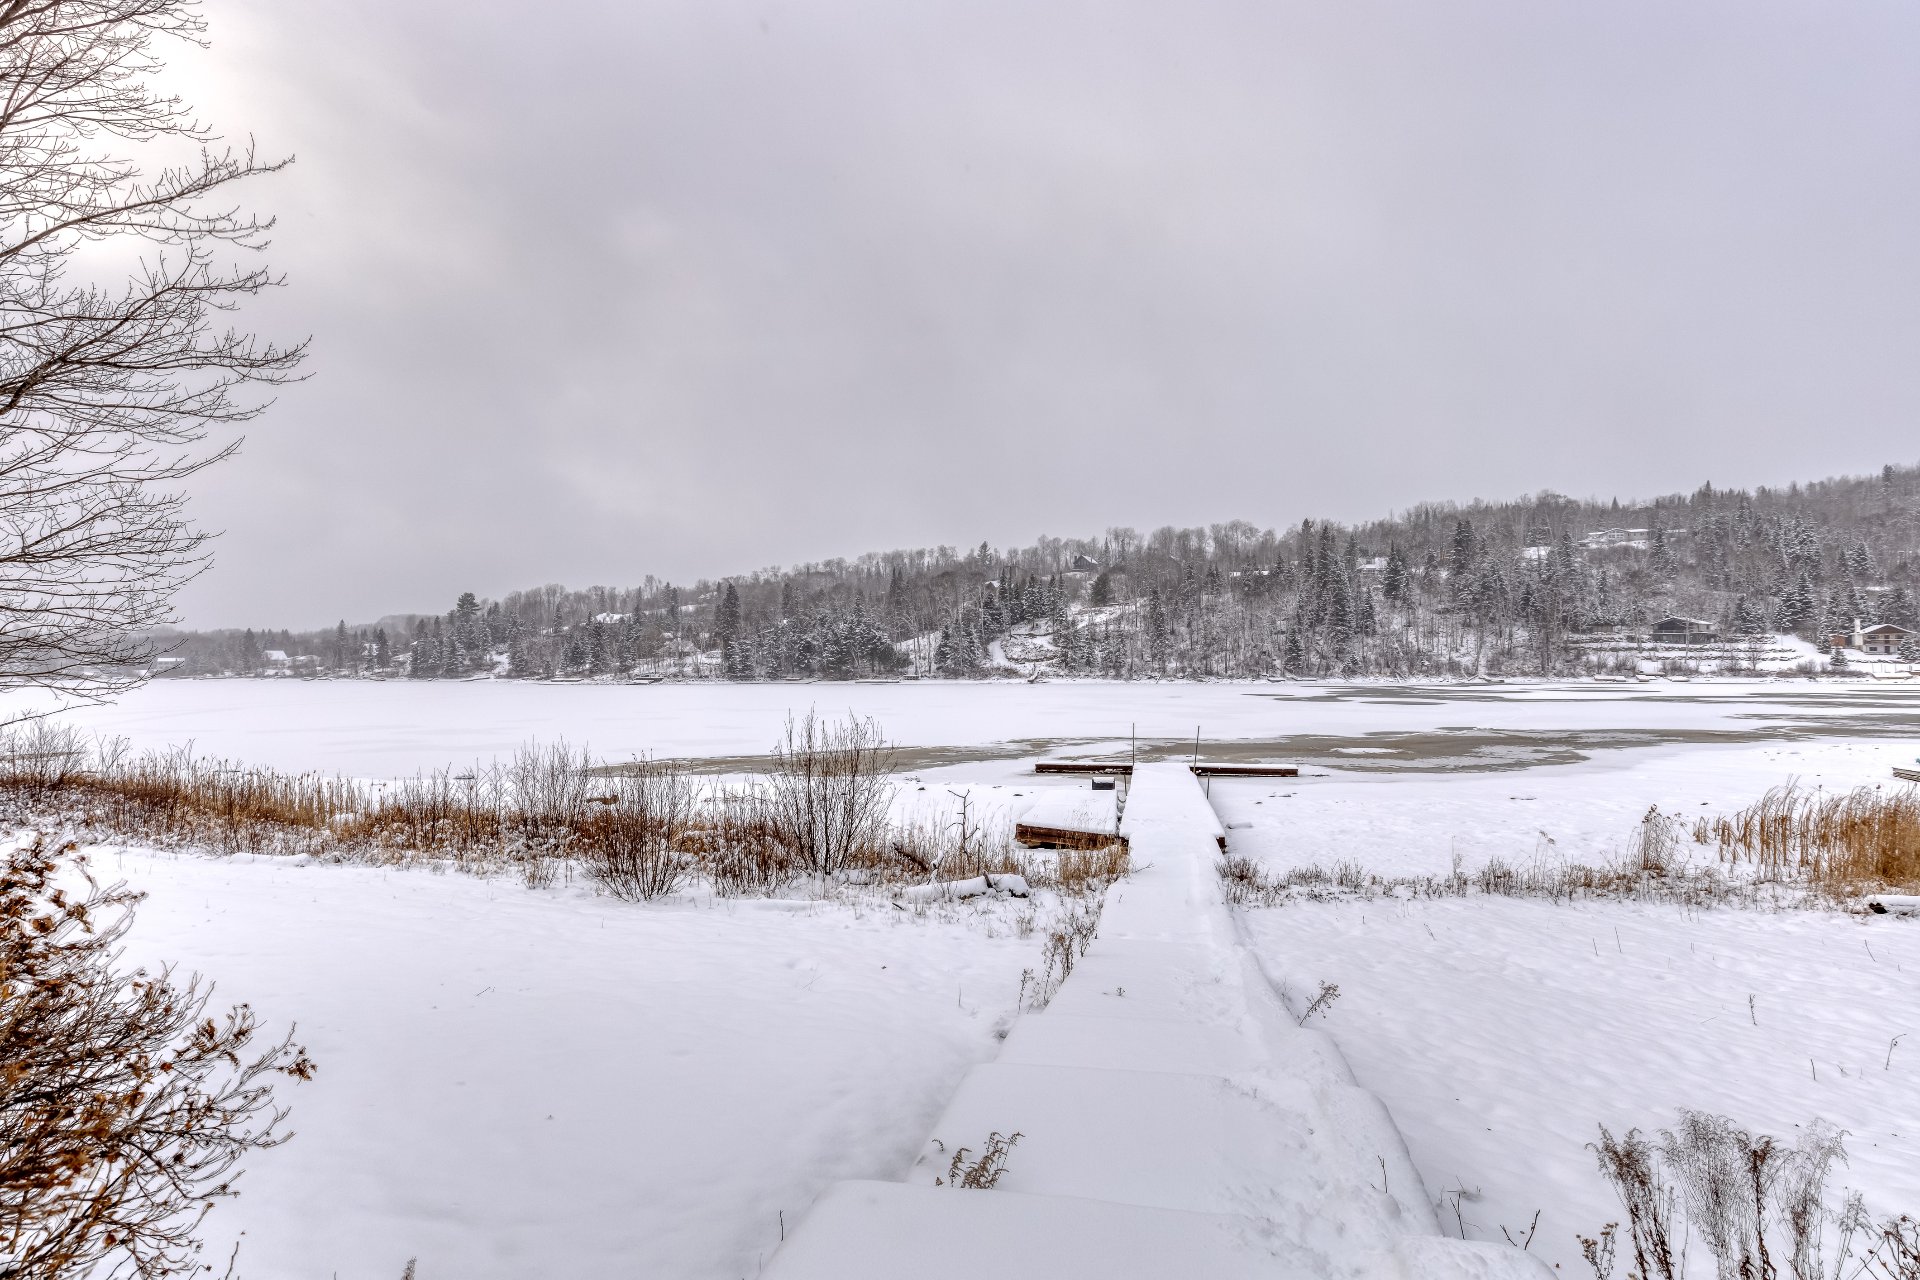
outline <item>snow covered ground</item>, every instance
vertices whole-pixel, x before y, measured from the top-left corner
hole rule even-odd
[[[1862,785],[1894,785],[1891,765],[1912,766],[1920,745],[1920,732],[1910,739],[1780,741],[1748,744],[1691,743],[1598,751],[1581,763],[1480,771],[1385,771],[1389,757],[1367,756],[1367,772],[1308,766],[1300,779],[1214,778],[1210,797],[1229,829],[1230,850],[1274,869],[1353,862],[1383,876],[1445,875],[1457,854],[1469,872],[1495,858],[1522,864],[1540,855],[1596,865],[1620,858],[1638,822],[1652,805],[1687,819],[1741,809],[1771,786],[1796,778],[1806,788],[1847,789]]]
[[[1445,1225],[1471,1239],[1523,1238],[1540,1210],[1533,1250],[1569,1274],[1588,1274],[1575,1240],[1622,1216],[1587,1147],[1603,1123],[1615,1132],[1673,1126],[1681,1108],[1705,1110],[1788,1140],[1818,1118],[1847,1129],[1851,1163],[1833,1182],[1862,1192],[1880,1216],[1920,1207],[1920,1052],[1920,932],[1920,921],[1823,912],[1689,911],[1645,904],[1547,902],[1475,895],[1464,899],[1301,902],[1242,914],[1270,970],[1291,976],[1300,1005],[1325,981],[1342,993],[1324,1022],[1364,1086],[1381,1096],[1398,1122]],[[1650,805],[1688,818],[1734,810],[1788,779],[1825,789],[1896,785],[1889,766],[1913,764],[1920,737],[1802,738],[1797,730],[1768,742],[1684,741],[1606,749],[1586,744],[1587,760],[1518,768],[1438,768],[1408,748],[1335,748],[1297,779],[1213,779],[1209,787],[1233,852],[1276,869],[1350,862],[1385,876],[1445,875],[1457,857],[1470,872],[1495,857],[1523,864],[1539,856],[1600,864],[1618,858]],[[1579,723],[1581,709],[1538,707],[1540,733]]]
[[[1397,1121],[1445,1226],[1479,1241],[1525,1236],[1536,1210],[1541,1214],[1532,1250],[1570,1276],[1590,1276],[1574,1238],[1624,1218],[1587,1145],[1608,1129],[1672,1127],[1681,1108],[1703,1110],[1788,1141],[1818,1117],[1847,1130],[1848,1165],[1835,1171],[1832,1185],[1860,1190],[1877,1217],[1920,1208],[1920,921],[1819,912],[1683,911],[1651,905],[1577,904],[1479,896],[1435,901],[1303,902],[1244,914],[1269,967],[1297,978],[1296,997],[1335,982],[1341,994],[1323,1021],[1364,1087],[1379,1095]]]
[[[1013,905],[952,905],[926,917],[891,909],[743,901],[638,908],[572,888],[543,891],[456,875],[99,851],[96,871],[149,891],[130,939],[130,961],[174,962],[217,978],[219,1002],[249,1001],[270,1026],[294,1022],[320,1066],[314,1082],[285,1088],[296,1139],[253,1160],[240,1197],[211,1218],[218,1255],[223,1232],[244,1230],[241,1271],[253,1278],[395,1280],[414,1255],[426,1280],[633,1276],[709,1280],[748,1278],[818,1191],[834,1179],[900,1177],[965,1069],[993,1054],[1040,942],[1016,936]]]
[[[629,906],[591,895],[424,873],[127,854],[122,874],[153,893],[132,941],[139,958],[180,960],[276,1020],[298,1019],[322,1074],[294,1091],[296,1141],[256,1163],[246,1196],[215,1219],[244,1229],[251,1276],[392,1277],[417,1254],[423,1278],[562,1274],[745,1277],[827,1182],[902,1174],[966,1068],[991,1056],[1040,939],[1017,936],[1015,904],[943,907],[933,919],[882,908],[746,902]],[[89,730],[280,767],[386,777],[505,755],[528,740],[585,742],[608,760],[643,752],[733,761],[765,751],[789,711],[871,715],[910,753],[898,817],[948,825],[965,793],[972,822],[1075,809],[1104,825],[1112,794],[1030,774],[1034,757],[1125,756],[1137,731],[1146,756],[1185,754],[1198,726],[1203,756],[1301,761],[1300,779],[1213,779],[1210,793],[1234,850],[1275,866],[1351,861],[1387,875],[1549,855],[1596,862],[1617,855],[1647,806],[1699,815],[1737,808],[1792,776],[1811,786],[1893,785],[1888,768],[1920,757],[1920,688],[1871,682],[1699,681],[1475,686],[1061,683],[633,686],[255,681],[161,681],[112,706],[71,713]],[[1404,1130],[1429,1194],[1470,1238],[1495,1239],[1543,1210],[1535,1251],[1582,1275],[1572,1236],[1619,1217],[1585,1147],[1599,1125],[1657,1127],[1698,1106],[1786,1137],[1818,1116],[1850,1128],[1853,1164],[1840,1175],[1884,1212],[1920,1209],[1920,921],[1473,898],[1440,901],[1300,903],[1241,915],[1274,972],[1299,983],[1339,982],[1343,994],[1323,1024]]]

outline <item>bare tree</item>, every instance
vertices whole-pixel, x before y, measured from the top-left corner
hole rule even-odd
[[[230,185],[287,164],[228,149],[178,99],[155,88],[162,42],[204,43],[205,27],[194,0],[0,0],[0,685],[36,684],[100,695],[128,686],[152,654],[138,633],[171,620],[171,597],[205,563],[207,535],[187,521],[181,482],[233,453],[239,439],[209,444],[209,434],[254,418],[268,403],[264,390],[294,377],[306,345],[280,346],[227,326],[221,316],[280,280],[255,260],[273,222],[244,213],[230,201]],[[186,163],[143,169],[157,151],[199,152]],[[137,255],[136,266],[115,270],[104,265]]]

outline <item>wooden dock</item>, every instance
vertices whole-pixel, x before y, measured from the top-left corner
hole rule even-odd
[[[1197,776],[1250,777],[1273,777],[1290,778],[1299,776],[1299,767],[1287,765],[1222,764],[1203,763],[1190,765],[1191,772]],[[1043,761],[1035,764],[1034,773],[1044,775],[1113,776],[1132,776],[1133,764]]]
[[[1912,782],[1920,783],[1920,769],[1910,769],[1895,766],[1892,771],[1896,778]]]
[[[1022,845],[1031,848],[1095,851],[1116,844],[1125,849],[1128,843],[1125,837],[1115,834],[1016,822],[1015,827],[1015,840]]]

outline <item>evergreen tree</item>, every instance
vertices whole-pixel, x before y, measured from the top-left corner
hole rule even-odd
[[[1398,602],[1407,599],[1410,583],[1410,576],[1406,555],[1400,544],[1396,542],[1390,546],[1382,579],[1382,594],[1387,601]]]
[[[736,585],[730,580],[715,614],[713,633],[721,653],[723,669],[728,676],[737,677],[742,673],[741,657],[736,648],[741,632],[741,604]]]

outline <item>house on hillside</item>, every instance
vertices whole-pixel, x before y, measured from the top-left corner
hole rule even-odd
[[[1101,568],[1100,563],[1083,554],[1077,554],[1070,565],[1069,572],[1081,573],[1096,572]]]
[[[1580,540],[1578,545],[1588,550],[1599,550],[1620,547],[1647,549],[1650,544],[1650,530],[1645,528],[1614,528],[1590,532]]]
[[[1852,646],[1869,655],[1886,656],[1896,656],[1907,642],[1915,638],[1916,634],[1914,630],[1891,623],[1883,623],[1862,629],[1856,624]]]
[[[270,649],[262,651],[261,658],[262,664],[269,672],[280,673],[287,672],[292,666],[291,660],[285,651],[277,649]]]
[[[1702,644],[1716,642],[1720,636],[1711,622],[1676,616],[1669,616],[1654,623],[1650,633],[1656,642],[1678,644]]]
[[[1901,646],[1914,636],[1914,630],[1883,621],[1868,628],[1862,628],[1859,618],[1854,618],[1852,631],[1835,631],[1825,639],[1827,649],[1857,649],[1865,654],[1890,658],[1901,651]]]

